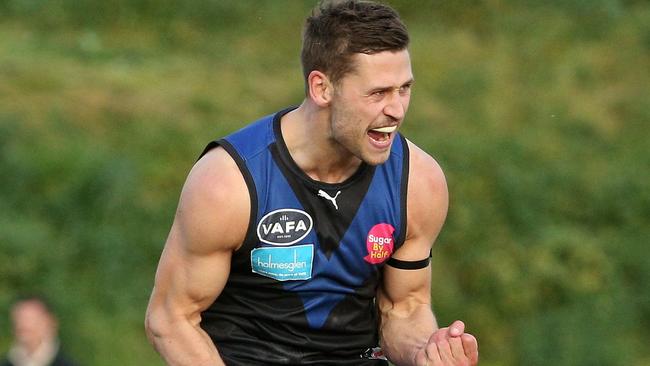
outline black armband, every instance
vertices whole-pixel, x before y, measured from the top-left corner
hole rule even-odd
[[[422,260],[410,261],[400,260],[392,257],[385,263],[392,267],[405,270],[415,270],[425,268],[429,265],[431,256],[431,250],[428,257]]]

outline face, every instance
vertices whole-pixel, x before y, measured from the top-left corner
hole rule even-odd
[[[56,336],[56,321],[43,304],[37,301],[27,300],[16,304],[12,311],[12,317],[16,341],[24,347],[30,350],[35,350],[44,340],[50,340]]]
[[[333,86],[334,90],[331,104],[330,139],[357,158],[371,165],[381,164],[388,159],[393,141],[408,109],[413,78],[408,50],[395,52],[387,51],[375,54],[356,54],[353,59],[356,64],[355,70],[345,76]]]

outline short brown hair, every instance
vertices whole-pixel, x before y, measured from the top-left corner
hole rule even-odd
[[[324,73],[335,83],[348,73],[354,70],[355,66],[351,60],[355,53],[373,54],[385,51],[398,51],[408,48],[409,38],[407,30],[396,11],[389,6],[369,1],[346,0],[344,1],[325,1],[315,8],[312,13],[307,19],[304,30],[301,58],[305,83],[311,71],[318,70]]]

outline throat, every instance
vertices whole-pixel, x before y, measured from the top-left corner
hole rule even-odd
[[[321,165],[317,164],[308,168],[302,170],[312,179],[321,183],[335,184],[344,182],[354,175],[360,168],[361,162],[360,160],[356,161],[349,161],[345,163],[338,163],[330,161],[330,162]]]

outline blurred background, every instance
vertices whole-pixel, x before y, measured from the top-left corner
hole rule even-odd
[[[417,81],[403,133],[439,160],[447,175],[451,199],[448,220],[434,249],[432,301],[441,325],[462,318],[480,341],[482,365],[650,365],[650,2],[641,0],[476,0],[424,1],[392,0],[410,29],[412,60]],[[63,347],[83,365],[163,365],[144,337],[143,318],[156,267],[186,174],[207,142],[239,128],[248,122],[302,100],[303,90],[299,58],[302,21],[316,1],[283,0],[249,1],[201,0],[0,0],[0,325],[0,354],[10,346],[9,304],[19,293],[42,293],[54,303],[60,317]]]

